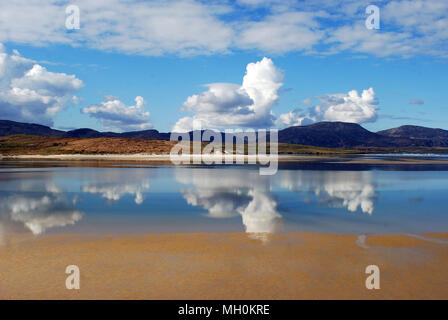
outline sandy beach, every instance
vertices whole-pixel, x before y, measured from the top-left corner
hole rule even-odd
[[[141,235],[51,235],[38,237],[13,235],[6,238],[0,248],[0,299],[448,299],[448,294],[448,234],[443,233],[414,236],[400,235],[385,235],[361,237],[354,235],[308,234],[279,234],[258,238],[243,233],[219,234],[163,234]],[[381,272],[381,289],[368,291],[365,286],[365,267],[372,264],[378,265]],[[76,264],[81,270],[81,290],[67,290],[65,286],[65,267]]]

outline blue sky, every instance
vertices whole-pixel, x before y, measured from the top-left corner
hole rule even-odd
[[[67,31],[65,25],[67,1],[42,1],[38,7],[32,1],[18,0],[23,4],[1,4],[0,41],[2,80],[0,84],[0,119],[40,123],[63,129],[86,127],[102,130],[126,131],[153,128],[163,131],[189,129],[193,120],[200,120],[204,126],[221,129],[229,127],[260,128],[306,124],[319,121],[341,121],[356,122],[374,131],[406,124],[411,124],[448,129],[447,91],[448,77],[448,3],[444,1],[375,1],[380,11],[381,22],[379,30],[368,30],[365,26],[367,1],[324,1],[318,4],[305,1],[225,1],[210,3],[187,1],[118,2],[114,0],[91,4],[87,1],[73,1],[80,9],[80,29]],[[34,13],[39,21],[32,24],[29,19]]]

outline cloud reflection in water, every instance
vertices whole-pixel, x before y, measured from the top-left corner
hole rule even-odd
[[[350,212],[358,211],[371,215],[374,211],[377,194],[372,172],[358,171],[280,170],[275,176],[260,176],[258,170],[245,167],[204,168],[163,168],[155,170],[144,168],[121,168],[72,171],[53,171],[34,173],[26,178],[11,175],[0,183],[0,234],[26,232],[38,235],[52,228],[73,225],[82,219],[83,214],[77,207],[77,193],[91,194],[106,199],[113,207],[106,209],[122,215],[125,208],[141,215],[135,214],[132,221],[137,221],[140,228],[151,221],[153,230],[171,220],[167,214],[178,209],[179,204],[174,201],[165,208],[159,209],[163,199],[176,199],[179,189],[183,199],[180,205],[187,219],[190,212],[185,204],[204,209],[206,217],[219,219],[240,217],[242,225],[249,236],[266,240],[269,234],[280,232],[285,228],[284,218],[288,215],[285,210],[295,211],[298,199],[303,209],[314,204],[325,207],[341,208]],[[97,211],[102,212],[100,207],[92,207],[88,201],[80,205],[94,215]],[[108,223],[108,215],[102,215],[100,220],[95,221],[100,228]],[[150,197],[147,193],[150,187],[150,181],[154,192]],[[94,205],[103,206],[103,203],[93,201]],[[132,196],[133,204],[128,201],[127,196]],[[128,221],[128,217],[123,215],[123,221]]]
[[[197,206],[207,210],[207,216],[214,218],[227,218],[241,215],[243,224],[246,232],[257,238],[266,238],[266,234],[277,232],[281,230],[283,225],[283,219],[277,208],[278,203],[270,191],[270,181],[268,176],[260,176],[257,170],[227,170],[205,169],[192,169],[186,170],[182,169],[176,171],[176,179],[181,183],[194,186],[182,191],[183,196],[190,205]]]
[[[30,232],[35,235],[41,234],[50,228],[72,225],[82,219],[83,213],[76,209],[75,205],[77,200],[76,196],[69,198],[68,194],[64,193],[62,189],[48,182],[36,181],[17,184],[21,188],[12,194],[0,197],[0,237],[12,232],[17,233]]]
[[[148,191],[150,187],[149,177],[151,171],[142,169],[134,169],[124,168],[120,170],[114,169],[110,170],[96,171],[88,177],[89,180],[85,186],[84,184],[81,188],[84,193],[97,194],[110,201],[117,201],[126,195],[135,195],[134,202],[137,204],[142,204],[144,200],[144,192]]]
[[[355,212],[360,208],[363,213],[373,214],[374,208],[374,204],[376,197],[376,189],[373,183],[372,173],[368,171],[279,171],[280,186],[289,190],[297,192],[312,192],[317,198],[320,205],[331,207],[343,207],[351,212]]]
[[[318,204],[322,206],[344,208],[351,212],[359,210],[370,215],[374,212],[374,204],[376,197],[376,192],[371,173],[363,171],[280,171],[274,176],[260,176],[256,170],[227,170],[205,169],[176,169],[176,178],[179,183],[192,186],[180,191],[187,203],[207,210],[206,216],[213,218],[228,218],[240,215],[246,232],[254,236],[264,238],[269,234],[282,231],[284,223],[283,218],[279,211],[278,202],[273,194],[273,188],[285,189],[299,193],[310,193],[317,197]]]

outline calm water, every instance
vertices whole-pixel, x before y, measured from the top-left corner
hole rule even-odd
[[[39,162],[0,162],[0,238],[9,233],[31,233],[36,235],[54,233],[128,233],[237,232],[259,233],[264,232],[307,232],[364,234],[448,232],[448,171],[443,168],[437,171],[421,167],[417,171],[407,166],[405,171],[396,167],[380,166],[368,167],[315,165],[280,169],[275,176],[260,176],[257,168],[244,166],[236,167],[204,167],[194,168],[163,166],[113,165],[106,167],[72,167],[77,163],[61,162],[57,163]]]

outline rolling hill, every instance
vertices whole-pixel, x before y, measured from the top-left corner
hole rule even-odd
[[[340,122],[322,122],[304,126],[294,126],[279,131],[279,142],[284,143],[308,145],[325,147],[338,148],[367,147],[389,147],[398,145],[395,139],[377,134],[369,131],[357,124]]]
[[[330,148],[386,148],[409,147],[448,147],[448,130],[436,129],[408,125],[377,132],[372,132],[355,123],[335,122],[320,122],[304,126],[294,126],[283,129],[278,132],[279,143],[303,145]],[[7,136],[19,134],[64,138],[127,138],[153,140],[169,140],[171,133],[162,133],[154,129],[148,130],[119,133],[111,132],[101,132],[88,128],[84,128],[68,131],[55,130],[47,126],[17,122],[6,120],[0,120],[0,136]]]
[[[409,125],[405,125],[399,127],[381,131],[377,132],[377,134],[394,138],[406,138],[411,139],[415,141],[419,141],[426,146],[433,147],[435,146],[440,147],[448,147],[448,130],[430,128],[418,126]]]
[[[62,137],[67,133],[59,130],[54,130],[47,126],[37,124],[23,123],[13,121],[5,120],[0,120],[0,136],[5,136],[18,134],[22,134],[42,136]]]

